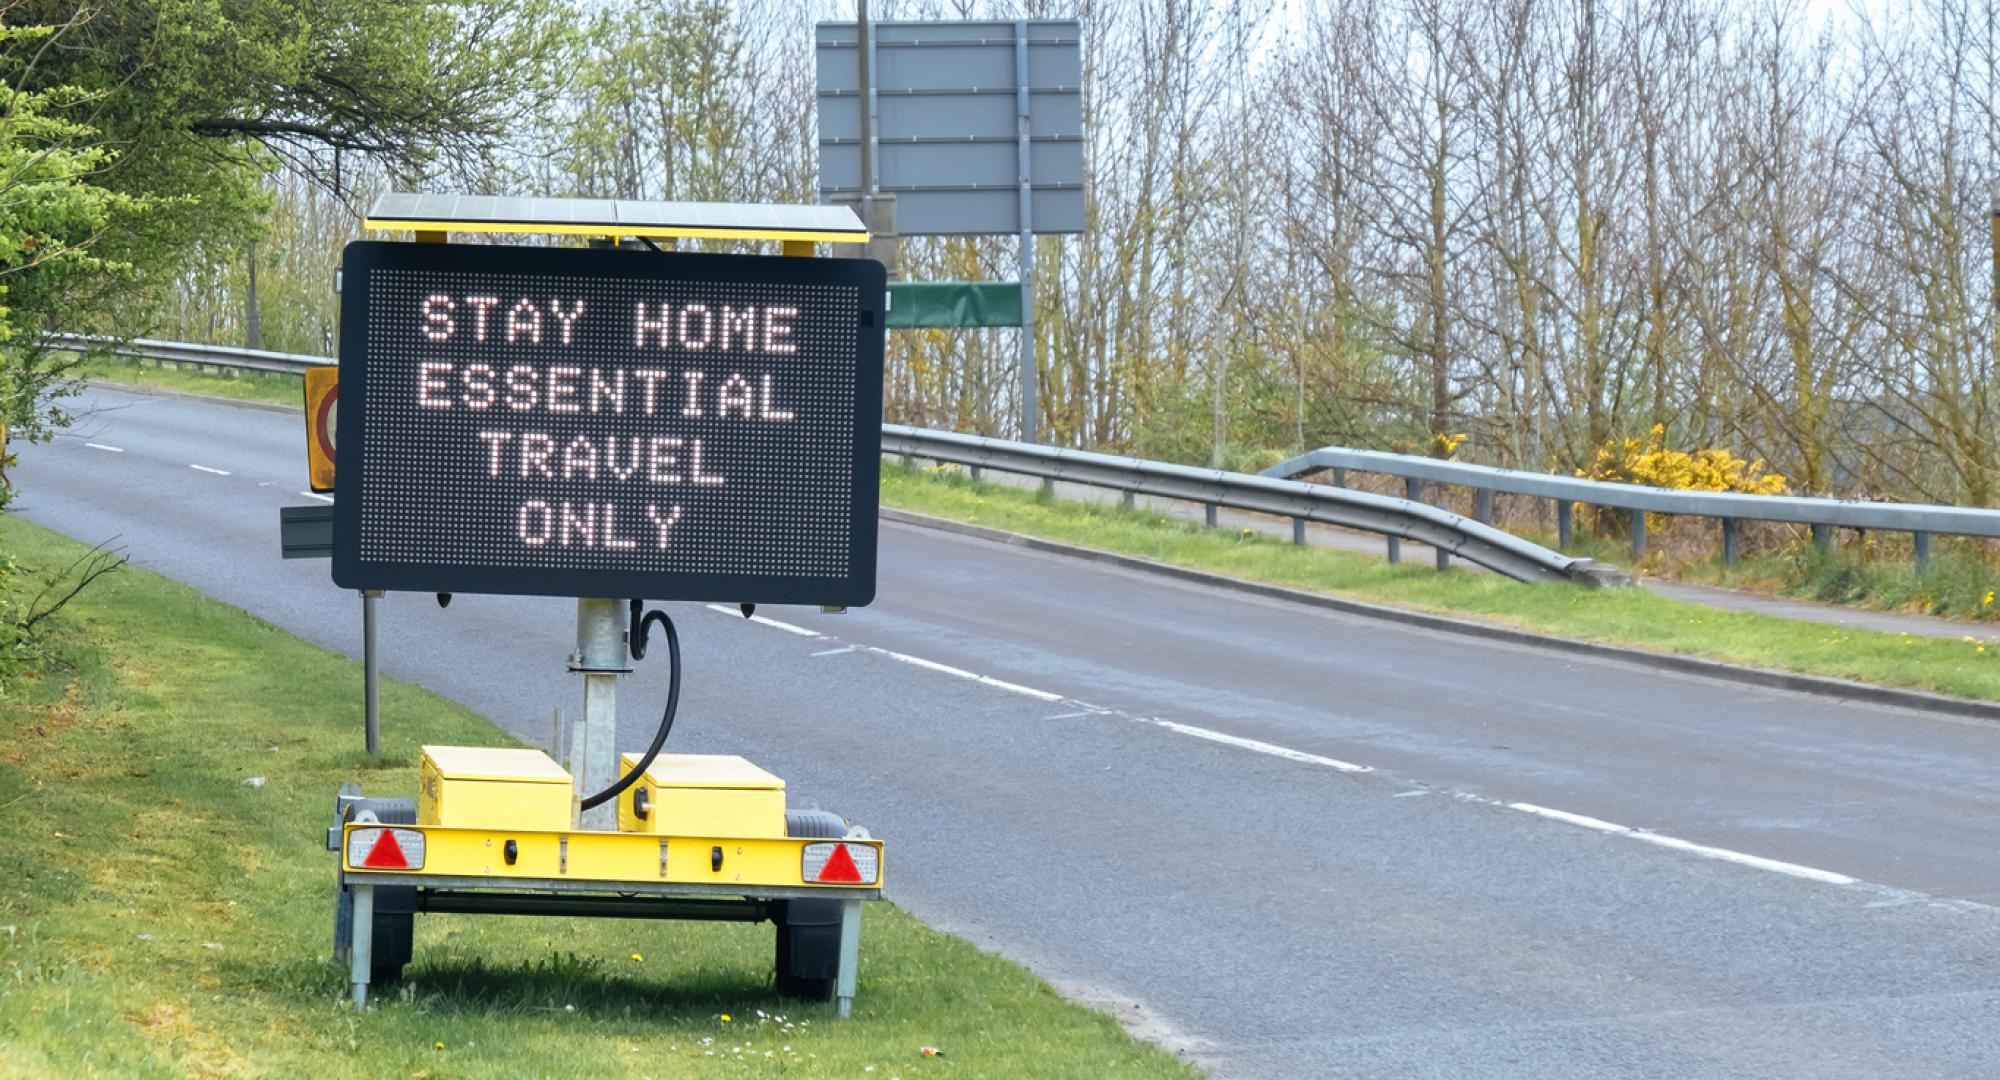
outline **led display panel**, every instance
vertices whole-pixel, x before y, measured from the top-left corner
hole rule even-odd
[[[333,578],[343,588],[860,606],[874,594],[886,279],[882,264],[869,260],[356,241],[344,255]]]

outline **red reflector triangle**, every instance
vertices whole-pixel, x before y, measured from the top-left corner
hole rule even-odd
[[[408,868],[408,860],[392,830],[385,829],[378,834],[378,838],[363,862],[364,866],[374,868]],[[851,861],[849,866],[852,871]]]
[[[816,880],[823,883],[861,883],[863,879],[845,844],[838,844],[823,866]]]

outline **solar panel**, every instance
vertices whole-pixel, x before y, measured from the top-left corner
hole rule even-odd
[[[689,237],[707,239],[769,239],[862,244],[869,233],[853,210],[846,206],[684,202],[579,198],[525,198],[479,195],[388,193],[379,197],[364,220],[364,228],[379,231],[395,230],[565,234],[603,236]]]

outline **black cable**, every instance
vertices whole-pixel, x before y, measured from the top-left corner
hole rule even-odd
[[[628,635],[628,648],[634,660],[644,659],[650,627],[656,622],[665,629],[670,667],[669,691],[660,725],[650,746],[632,768],[609,787],[582,800],[581,809],[588,810],[618,797],[643,775],[657,757],[669,735],[676,715],[681,683],[681,656],[677,632],[672,619],[660,610],[645,611],[641,600],[631,600],[631,624]]]

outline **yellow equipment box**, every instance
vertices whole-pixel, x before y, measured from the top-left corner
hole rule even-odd
[[[784,781],[737,755],[659,754],[643,776],[619,799],[618,828],[623,832],[722,837],[781,838],[786,836]],[[627,754],[620,761],[624,772],[636,766],[639,755]]]
[[[565,830],[572,827],[572,787],[570,774],[540,750],[423,745],[422,749],[421,785],[417,801],[417,824],[462,828]]]

